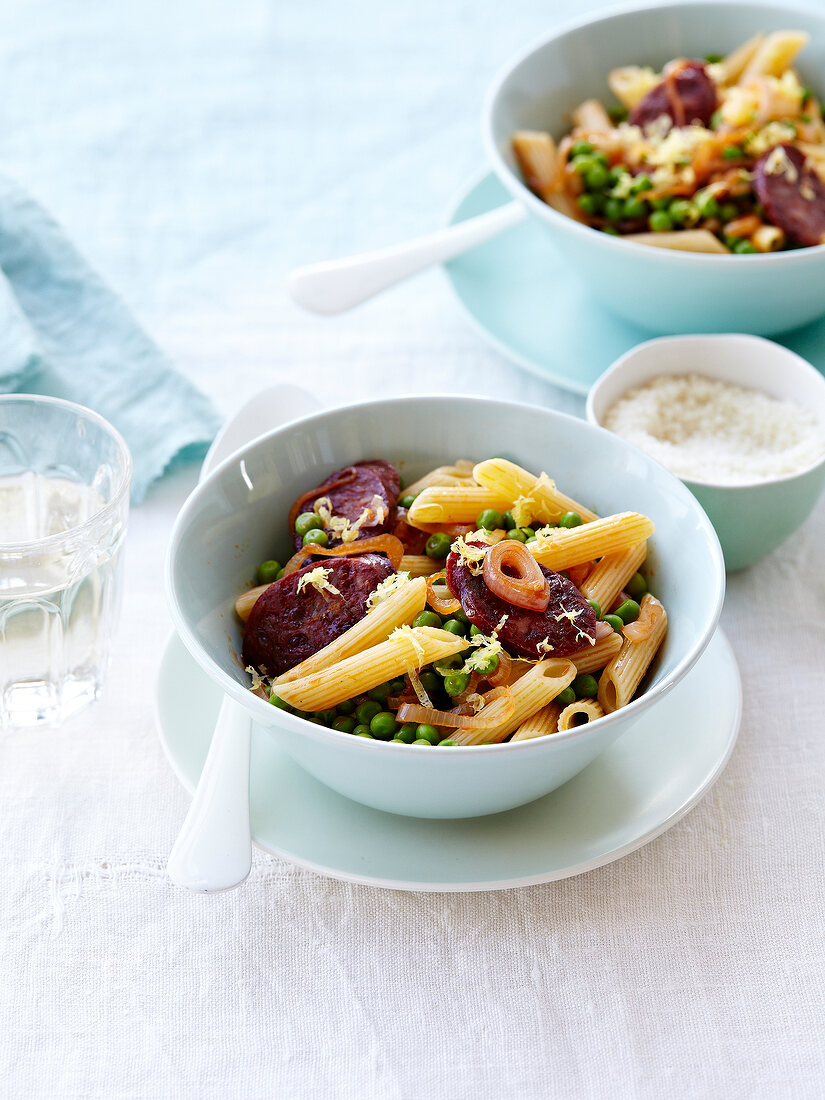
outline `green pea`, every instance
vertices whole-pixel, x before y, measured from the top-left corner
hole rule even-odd
[[[356,726],[355,718],[343,715],[336,718],[332,724],[332,728],[345,733],[349,734],[353,732]]]
[[[355,734],[356,736],[365,738],[370,739],[374,739],[372,734],[371,734],[368,729],[366,731]]]
[[[580,514],[574,511],[568,511],[561,516],[559,522],[559,526],[567,529],[577,527],[583,524],[583,520]]]
[[[571,158],[570,162],[577,173],[583,175],[592,168],[596,166],[597,162],[594,158],[592,154],[581,154]]]
[[[418,726],[414,723],[404,723],[396,733],[396,737],[403,742],[407,744],[412,744],[417,735],[416,731]]]
[[[412,627],[429,627],[440,628],[442,624],[442,618],[436,613],[429,610],[424,610],[413,620]]]
[[[597,163],[588,169],[584,174],[584,181],[587,188],[591,191],[599,191],[604,189],[608,182],[608,171],[606,167]]]
[[[702,218],[713,218],[718,216],[720,212],[720,208],[718,202],[712,194],[702,194],[695,199],[698,211]]]
[[[512,528],[507,531],[507,539],[514,540],[525,544],[527,538],[523,531],[517,528]]]
[[[427,693],[431,694],[440,690],[442,686],[442,678],[435,672],[431,671],[421,672],[419,678],[422,686]]]
[[[709,64],[715,64],[721,62],[723,59],[723,55],[716,53],[710,53],[705,56],[705,61]]]
[[[664,210],[654,210],[651,214],[648,220],[649,227],[654,232],[665,232],[673,229],[673,223],[668,213]]]
[[[376,738],[382,740],[388,740],[395,735],[398,726],[394,713],[383,710],[372,717],[369,725],[371,734]]]
[[[510,530],[516,526],[514,517],[511,511],[507,511],[503,513],[504,526],[506,530]]]
[[[411,743],[414,745],[425,746],[430,747],[433,743],[426,739],[421,738],[416,740]]]
[[[595,215],[599,213],[603,206],[603,201],[600,195],[587,192],[579,196],[576,201],[580,209],[585,213],[591,215]]]
[[[356,706],[355,702],[352,700],[345,700],[337,705],[337,711],[339,715],[349,716],[355,712]]]
[[[622,633],[623,622],[616,614],[609,614],[604,616],[604,621],[610,625],[616,633]]]
[[[374,716],[381,711],[381,704],[373,700],[359,704],[355,712],[358,723],[367,725],[368,726]]]
[[[392,687],[391,683],[384,683],[372,688],[368,690],[367,695],[369,700],[374,700],[381,703],[385,703],[392,691]]]
[[[688,200],[680,199],[676,199],[671,204],[669,210],[670,217],[674,224],[680,226],[695,222],[698,211],[694,204]]]
[[[469,675],[464,672],[455,672],[444,678],[444,688],[446,692],[451,698],[459,695],[466,690],[469,680]]]
[[[803,104],[814,94],[809,87],[803,86],[800,90],[800,103]]]
[[[669,208],[671,200],[670,196],[662,195],[648,200],[651,206],[654,211],[665,211]]]
[[[571,685],[577,699],[590,698],[594,698],[598,693],[598,683],[595,677],[590,674],[581,674],[574,679]]]
[[[617,186],[629,173],[627,169],[620,165],[618,165],[611,169],[610,169],[608,181],[611,187]]]
[[[630,197],[624,201],[623,216],[626,219],[639,219],[646,216],[648,208],[646,202],[638,197]]]
[[[390,682],[391,694],[396,695],[401,693],[405,690],[407,681],[406,682],[406,677],[403,676]]]
[[[275,560],[268,560],[261,563],[258,567],[256,577],[259,584],[269,584],[275,581],[282,568],[281,563]]]
[[[641,573],[637,572],[625,586],[625,590],[632,599],[639,601],[648,590],[648,586],[645,578]]]
[[[425,551],[428,556],[436,560],[442,560],[446,558],[450,552],[452,540],[450,536],[444,532],[437,532],[430,535],[425,545]]]
[[[469,625],[469,620],[466,614],[460,606],[459,609],[454,612],[451,617],[452,618],[466,625]]]
[[[467,631],[467,624],[461,622],[455,618],[451,618],[443,623],[442,629],[458,637],[466,637]]]
[[[597,619],[601,619],[601,606],[597,601],[593,600],[587,600],[587,602],[591,607],[594,611]]]
[[[501,512],[494,509],[484,509],[477,517],[476,522],[478,529],[491,530],[504,529],[504,518]]]
[[[555,697],[554,701],[563,707],[575,702],[576,697],[575,692],[572,686],[568,686]]]
[[[737,240],[733,247],[734,254],[753,254],[757,252],[757,248],[748,240],[743,238]]]
[[[446,739],[440,742],[439,747],[459,747],[458,742],[452,739]]]
[[[482,629],[473,624],[470,628],[470,636],[473,637],[479,634],[483,634],[484,632]]]
[[[737,145],[728,145],[723,148],[722,155],[723,160],[730,160],[739,159],[743,154],[742,148]]]
[[[400,738],[396,736],[390,739],[389,743],[393,743],[404,744],[405,742]]]
[[[362,736],[366,735],[371,737],[368,723],[358,723],[354,728],[352,732],[356,736]]]
[[[625,624],[636,621],[640,613],[640,606],[635,600],[629,599],[623,602],[618,608],[616,608],[614,614]]]
[[[609,226],[604,226],[601,230],[603,233],[614,236],[619,236],[621,235],[619,231],[616,227],[608,225]]]
[[[709,122],[710,129],[715,130],[722,124],[723,118],[721,110],[717,110],[712,113]]]
[[[627,121],[629,114],[627,108],[620,106],[616,106],[608,109],[608,114],[611,120],[617,125],[622,122]]]
[[[280,580],[285,574],[285,567],[284,567],[282,568],[281,568],[276,576],[275,580]]]
[[[608,221],[618,221],[623,218],[624,204],[621,199],[610,197],[605,203],[604,210],[604,214]]]
[[[438,744],[442,736],[440,732],[433,726],[429,724],[419,724],[416,731],[419,741],[414,743],[422,741],[431,745]]]
[[[721,204],[719,214],[722,221],[726,223],[733,220],[739,216],[739,208],[735,203],[731,202]]]
[[[295,522],[295,529],[296,533],[302,536],[306,534],[310,530],[322,528],[322,522],[319,516],[312,512],[305,512],[298,515]]]
[[[281,698],[273,691],[269,694],[269,703],[278,708],[289,712],[293,709],[286,701]]]
[[[601,151],[595,151],[592,155],[592,160],[597,164],[608,169],[609,166],[609,160],[606,154]]]
[[[496,671],[500,662],[497,654],[492,654],[485,659],[477,661],[476,668],[480,675],[485,676],[490,676]]]
[[[594,147],[589,142],[583,141],[577,141],[572,146],[570,150],[570,155],[572,159],[579,156],[588,156],[594,152]]]
[[[329,708],[315,713],[314,717],[318,718],[324,725],[332,725],[337,717],[337,710],[333,708]]]
[[[302,545],[304,546],[313,545],[328,546],[329,540],[327,533],[325,531],[317,529],[311,529],[303,536]]]
[[[652,179],[646,173],[641,173],[635,177],[634,181],[631,188],[633,193],[638,194],[651,189],[653,185]]]

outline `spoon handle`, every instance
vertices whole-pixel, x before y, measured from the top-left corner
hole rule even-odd
[[[186,818],[168,860],[167,871],[173,882],[194,891],[211,892],[228,889],[241,883],[248,875],[251,865],[251,851],[248,790],[249,786],[250,718],[245,710],[228,696],[224,696],[205,764]]]
[[[287,284],[290,295],[297,304],[312,312],[324,314],[339,313],[361,303],[423,269],[461,254],[516,225],[526,218],[527,212],[521,204],[514,201],[489,212],[402,244],[339,260],[316,263],[298,268],[291,272]]]

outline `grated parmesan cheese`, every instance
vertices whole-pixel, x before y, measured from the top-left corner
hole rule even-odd
[[[784,147],[778,144],[771,152],[766,159],[764,165],[764,170],[767,175],[784,175],[790,184],[796,182],[798,178],[798,172],[796,167],[788,156]]]
[[[810,414],[790,402],[780,401],[761,392],[692,373],[680,376],[662,375],[628,391],[605,413],[604,426],[642,449],[680,477],[724,485],[743,485],[798,473],[825,457],[825,429]]]

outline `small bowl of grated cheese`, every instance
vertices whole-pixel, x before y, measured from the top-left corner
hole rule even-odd
[[[742,569],[756,562],[788,540],[812,511],[825,487],[825,378],[801,357],[766,339],[746,334],[667,336],[638,345],[615,362],[592,387],[587,402],[587,419],[642,449],[680,478],[699,500],[717,530],[728,570]]]

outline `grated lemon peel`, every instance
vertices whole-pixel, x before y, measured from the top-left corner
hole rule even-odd
[[[300,594],[304,588],[310,586],[316,589],[320,593],[328,592],[332,595],[340,595],[340,590],[330,583],[327,579],[331,571],[330,567],[319,566],[309,571],[300,578],[297,586],[296,593]]]
[[[371,612],[380,604],[395,594],[411,580],[410,572],[402,571],[391,575],[383,580],[378,585],[368,597],[366,602],[367,614]]]

